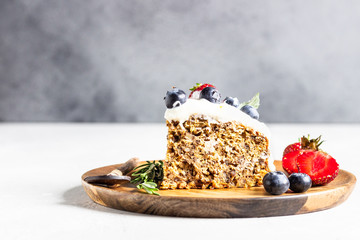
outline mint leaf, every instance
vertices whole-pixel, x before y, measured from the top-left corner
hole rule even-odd
[[[259,93],[257,93],[252,99],[246,102],[241,103],[239,107],[240,108],[246,105],[249,105],[256,109],[258,109],[258,108],[260,104],[260,100]]]

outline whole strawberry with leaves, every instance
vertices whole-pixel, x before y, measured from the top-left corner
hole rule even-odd
[[[299,142],[291,144],[285,148],[283,155],[282,164],[284,170],[290,175],[290,174],[299,172],[308,174],[312,181],[313,185],[323,185],[328,183],[335,179],[338,174],[339,166],[335,159],[327,153],[318,148],[323,142],[320,135],[318,138],[313,139],[303,136]]]
[[[205,89],[203,88],[209,87],[216,88],[216,87],[212,85],[207,83],[205,84],[200,83],[196,83],[196,85],[189,89],[192,92],[189,94],[189,98],[192,98],[199,99],[200,94],[201,90]]]

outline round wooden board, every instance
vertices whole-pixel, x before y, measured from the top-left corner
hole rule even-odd
[[[281,195],[274,196],[266,193],[263,187],[254,187],[249,189],[239,188],[207,190],[194,189],[188,190],[159,190],[160,196],[146,194],[137,189],[134,185],[126,182],[115,188],[108,188],[89,184],[83,180],[86,176],[91,176],[107,174],[122,164],[98,168],[87,172],[82,177],[82,184],[89,197],[95,202],[104,206],[121,210],[139,213],[168,216],[213,218],[264,217],[290,215],[308,213],[328,209],[337,206],[346,200],[352,192],[356,182],[355,176],[349,172],[341,170],[335,180],[327,185],[323,186],[313,187],[305,193],[293,193],[289,191]],[[275,161],[276,168],[281,170],[281,161]]]

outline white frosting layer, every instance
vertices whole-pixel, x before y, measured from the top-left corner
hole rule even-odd
[[[248,115],[237,108],[225,103],[217,104],[212,103],[205,99],[195,100],[197,99],[188,99],[183,105],[171,109],[167,109],[164,116],[166,120],[171,121],[178,121],[182,124],[184,121],[188,120],[191,115],[204,115],[209,117],[220,122],[227,122],[236,121],[241,123],[245,126],[249,127],[263,134],[270,140],[270,132],[265,124],[257,120],[252,118]]]

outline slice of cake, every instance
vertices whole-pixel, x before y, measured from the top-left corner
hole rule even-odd
[[[270,153],[269,148],[269,131],[265,124],[259,122],[256,107],[258,98],[254,98],[252,102],[240,105],[236,98],[227,97],[221,104],[220,99],[220,94],[214,86],[207,84],[196,86],[188,99],[184,91],[175,88],[167,92],[165,99],[166,107],[165,118],[168,129],[167,144],[167,153],[164,162],[164,177],[159,189],[183,189],[196,188],[205,189],[258,186],[262,184],[262,180],[265,174],[270,171],[269,164]]]

